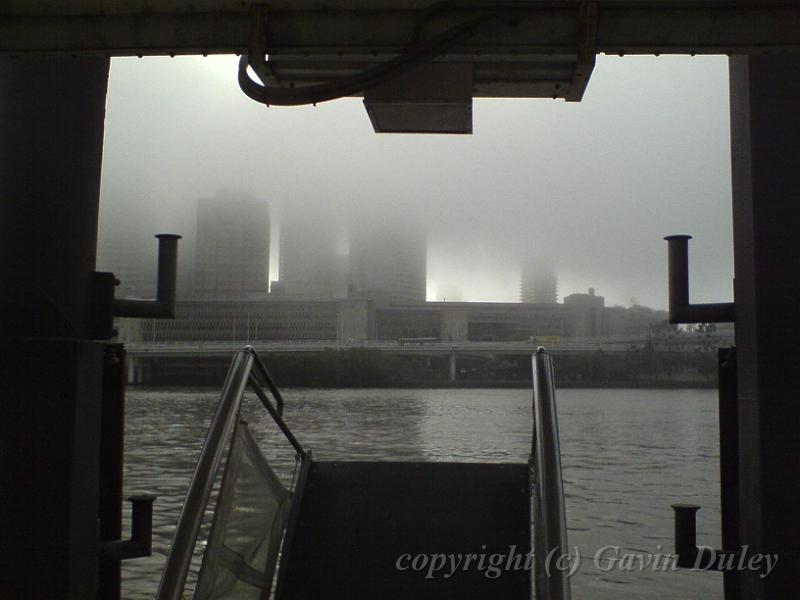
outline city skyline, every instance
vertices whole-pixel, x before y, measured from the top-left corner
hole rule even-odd
[[[662,309],[667,303],[666,245],[662,236],[675,233],[693,234],[690,250],[693,302],[721,302],[732,298],[729,123],[726,58],[708,57],[620,58],[600,56],[584,101],[578,105],[546,100],[475,100],[473,136],[420,136],[374,135],[357,98],[294,109],[265,108],[242,97],[235,82],[236,64],[231,58],[119,59],[112,64],[104,154],[101,220],[111,219],[110,205],[125,204],[144,225],[143,244],[149,244],[154,232],[171,231],[182,234],[181,257],[191,252],[191,207],[196,198],[218,187],[244,188],[276,205],[295,202],[312,210],[318,198],[349,212],[400,207],[410,216],[428,225],[428,299],[436,299],[439,288],[458,287],[464,300],[513,301],[519,297],[519,262],[534,241],[550,249],[557,260],[561,295],[596,287],[609,304],[628,305],[633,301]],[[271,279],[277,279],[277,251],[274,245]]]
[[[292,219],[292,209],[282,208],[274,219],[268,200],[258,199],[241,190],[224,189],[196,200],[194,237],[189,236],[190,245],[185,242],[182,247],[179,298],[185,300],[260,300],[269,295],[300,300],[344,299],[352,295],[393,302],[554,303],[571,295],[582,295],[585,290],[560,291],[557,272],[552,260],[535,255],[521,259],[517,298],[494,300],[464,298],[458,284],[431,287],[429,278],[425,277],[428,268],[426,235],[396,214],[379,227],[363,230],[358,228],[358,218],[337,216],[332,212],[318,211],[313,221]],[[101,232],[98,254],[99,268],[114,272],[121,282],[117,289],[118,297],[148,297],[154,294],[152,264],[156,255],[145,244],[151,240],[134,229],[116,236],[109,232]],[[210,268],[214,277],[211,283],[203,272]],[[639,306],[635,298],[623,306]],[[271,277],[278,263],[277,278]]]

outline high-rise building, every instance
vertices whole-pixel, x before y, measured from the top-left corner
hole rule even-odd
[[[264,298],[268,292],[268,279],[270,244],[270,222],[267,202],[245,195],[226,192],[218,194],[213,198],[199,199],[197,211],[197,227],[195,261],[195,294],[197,298],[208,300],[241,300]]]
[[[359,293],[381,301],[404,303],[426,302],[427,252],[426,236],[423,231],[410,224],[401,224],[396,221],[387,221],[382,224],[374,224],[351,228],[350,237],[350,259],[352,284]]]
[[[522,303],[556,303],[558,300],[558,295],[557,276],[552,264],[546,261],[533,259],[525,262],[522,266],[520,292],[520,298]]]
[[[280,230],[279,281],[273,282],[272,293],[301,298],[333,298],[337,291],[337,232],[336,219],[324,207],[302,208],[290,205],[281,208]]]
[[[571,317],[566,324],[566,334],[570,337],[581,339],[603,335],[604,297],[595,295],[595,288],[589,288],[587,293],[574,293],[564,297],[564,305],[569,308],[569,313]]]

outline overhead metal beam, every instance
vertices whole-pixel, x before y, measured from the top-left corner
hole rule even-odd
[[[738,2],[675,2],[656,0],[621,2],[605,0],[594,3],[563,0],[533,4],[501,3],[482,5],[437,4],[425,9],[371,10],[268,10],[263,25],[269,54],[396,54],[425,39],[487,11],[504,10],[514,14],[505,27],[494,28],[475,36],[453,51],[468,55],[515,54],[555,54],[572,51],[589,35],[595,42],[596,53],[649,54],[737,54],[800,50],[800,8],[795,1],[749,4]],[[242,10],[138,12],[111,15],[109,11],[78,14],[37,13],[21,8],[0,8],[0,54],[99,54],[115,56],[246,53],[251,27],[251,5],[241,4]],[[596,19],[586,29],[585,6],[596,6]],[[234,3],[222,3],[218,6],[235,7]],[[398,7],[410,5],[406,2],[397,2]]]
[[[184,14],[150,13],[120,16],[101,15],[87,16],[0,16],[0,54],[10,55],[37,54],[96,54],[108,56],[161,56],[241,53],[247,48],[250,19],[248,13],[229,12],[225,13]]]

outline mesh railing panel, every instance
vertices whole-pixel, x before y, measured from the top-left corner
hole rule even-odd
[[[199,575],[194,598],[198,600],[259,600],[267,589],[268,597],[291,502],[291,493],[282,485],[262,454],[250,432],[246,422],[240,420],[235,429],[219,495],[217,501],[212,526]]]

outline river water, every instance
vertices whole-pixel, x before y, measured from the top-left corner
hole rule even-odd
[[[655,559],[659,568],[669,564],[664,556],[672,551],[672,503],[690,502],[702,505],[698,520],[698,544],[720,547],[719,486],[716,391],[708,390],[565,389],[557,391],[570,547],[581,556],[580,567],[571,580],[575,600],[680,600],[722,598],[722,579],[717,573],[677,571],[650,568],[629,570],[628,564],[607,560],[614,556],[642,555]],[[531,444],[531,393],[525,390],[467,389],[451,390],[295,390],[285,390],[285,418],[301,442],[319,459],[526,462]],[[124,562],[123,598],[136,600],[153,597],[177,514],[219,394],[208,390],[133,388],[128,392],[125,481],[126,493],[152,492],[159,495],[154,511],[154,556]],[[293,453],[255,399],[246,400],[244,413],[269,460],[288,484],[294,467]]]

